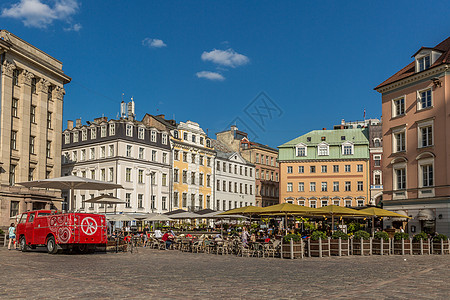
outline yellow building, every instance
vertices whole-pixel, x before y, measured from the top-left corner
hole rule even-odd
[[[364,129],[345,129],[341,130],[319,130],[310,132],[278,147],[279,151],[280,179],[280,203],[287,202],[317,208],[329,205],[352,206],[366,206],[370,200],[369,159],[369,143]]]

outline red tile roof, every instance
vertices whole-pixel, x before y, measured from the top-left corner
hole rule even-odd
[[[430,68],[432,68],[443,64],[450,63],[450,36],[446,39],[433,48],[422,47],[420,50],[413,55],[414,56],[422,49],[429,49],[436,50],[442,52],[442,54],[435,62]],[[413,61],[389,78],[374,88],[375,90],[382,87],[413,75],[415,74],[415,62]]]

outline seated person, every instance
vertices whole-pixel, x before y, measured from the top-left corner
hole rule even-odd
[[[156,229],[154,233],[155,234],[155,238],[159,240],[160,239],[163,237],[162,233],[160,229]]]
[[[165,242],[166,246],[166,250],[170,248],[170,247],[174,241],[173,242],[174,238],[174,237],[171,232],[167,231],[162,237],[161,239]]]

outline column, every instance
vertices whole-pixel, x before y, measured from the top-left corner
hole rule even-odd
[[[30,156],[29,155],[30,134],[31,126],[30,120],[31,94],[31,81],[34,76],[32,73],[25,70],[23,70],[19,78],[19,82],[21,89],[19,100],[18,110],[19,124],[17,138],[17,148],[19,151],[20,159],[17,170],[17,174],[16,181],[21,182],[28,181],[29,161]]]
[[[0,137],[0,147],[2,162],[2,168],[4,169],[0,174],[1,182],[8,184],[9,180],[10,158],[10,153],[11,125],[11,111],[13,91],[13,83],[12,81],[13,71],[17,66],[11,61],[5,60],[2,66],[1,94]]]
[[[40,180],[45,179],[46,175],[46,155],[47,133],[47,122],[48,100],[48,88],[50,84],[47,80],[41,79],[38,84],[38,93],[36,111],[36,115],[37,131],[35,143],[35,151],[36,155],[40,158],[37,166],[35,170],[35,176],[34,180]]]

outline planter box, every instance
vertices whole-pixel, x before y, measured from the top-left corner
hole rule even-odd
[[[325,240],[320,239],[316,241],[310,240],[308,242],[308,253],[309,257],[318,257],[331,256],[330,238]]]
[[[431,253],[434,254],[442,254],[440,255],[446,254],[450,254],[450,240],[441,240],[441,242],[432,242],[431,245]]]
[[[411,239],[403,240],[403,239],[399,241],[393,241],[392,253],[396,255],[407,255],[412,254],[412,243]]]
[[[373,239],[372,242],[372,254],[375,255],[388,255],[390,254],[391,246],[390,248],[391,243],[390,239],[387,241],[386,241],[382,239],[381,240],[377,239]]]
[[[371,255],[372,251],[372,246],[371,239],[369,240],[361,240],[363,239],[358,240],[356,239],[352,239],[352,254],[355,255]]]
[[[412,242],[412,253],[415,255],[423,255],[430,254],[431,252],[430,240],[423,240],[416,242]]]
[[[281,248],[282,254],[282,258],[293,259],[299,258],[303,258],[304,253],[303,244],[302,246],[303,241],[295,242],[293,242],[293,257],[291,257],[291,247],[290,243],[284,243],[284,240]]]
[[[346,256],[350,255],[350,242],[349,240],[335,239],[330,239],[331,253],[332,256]]]

